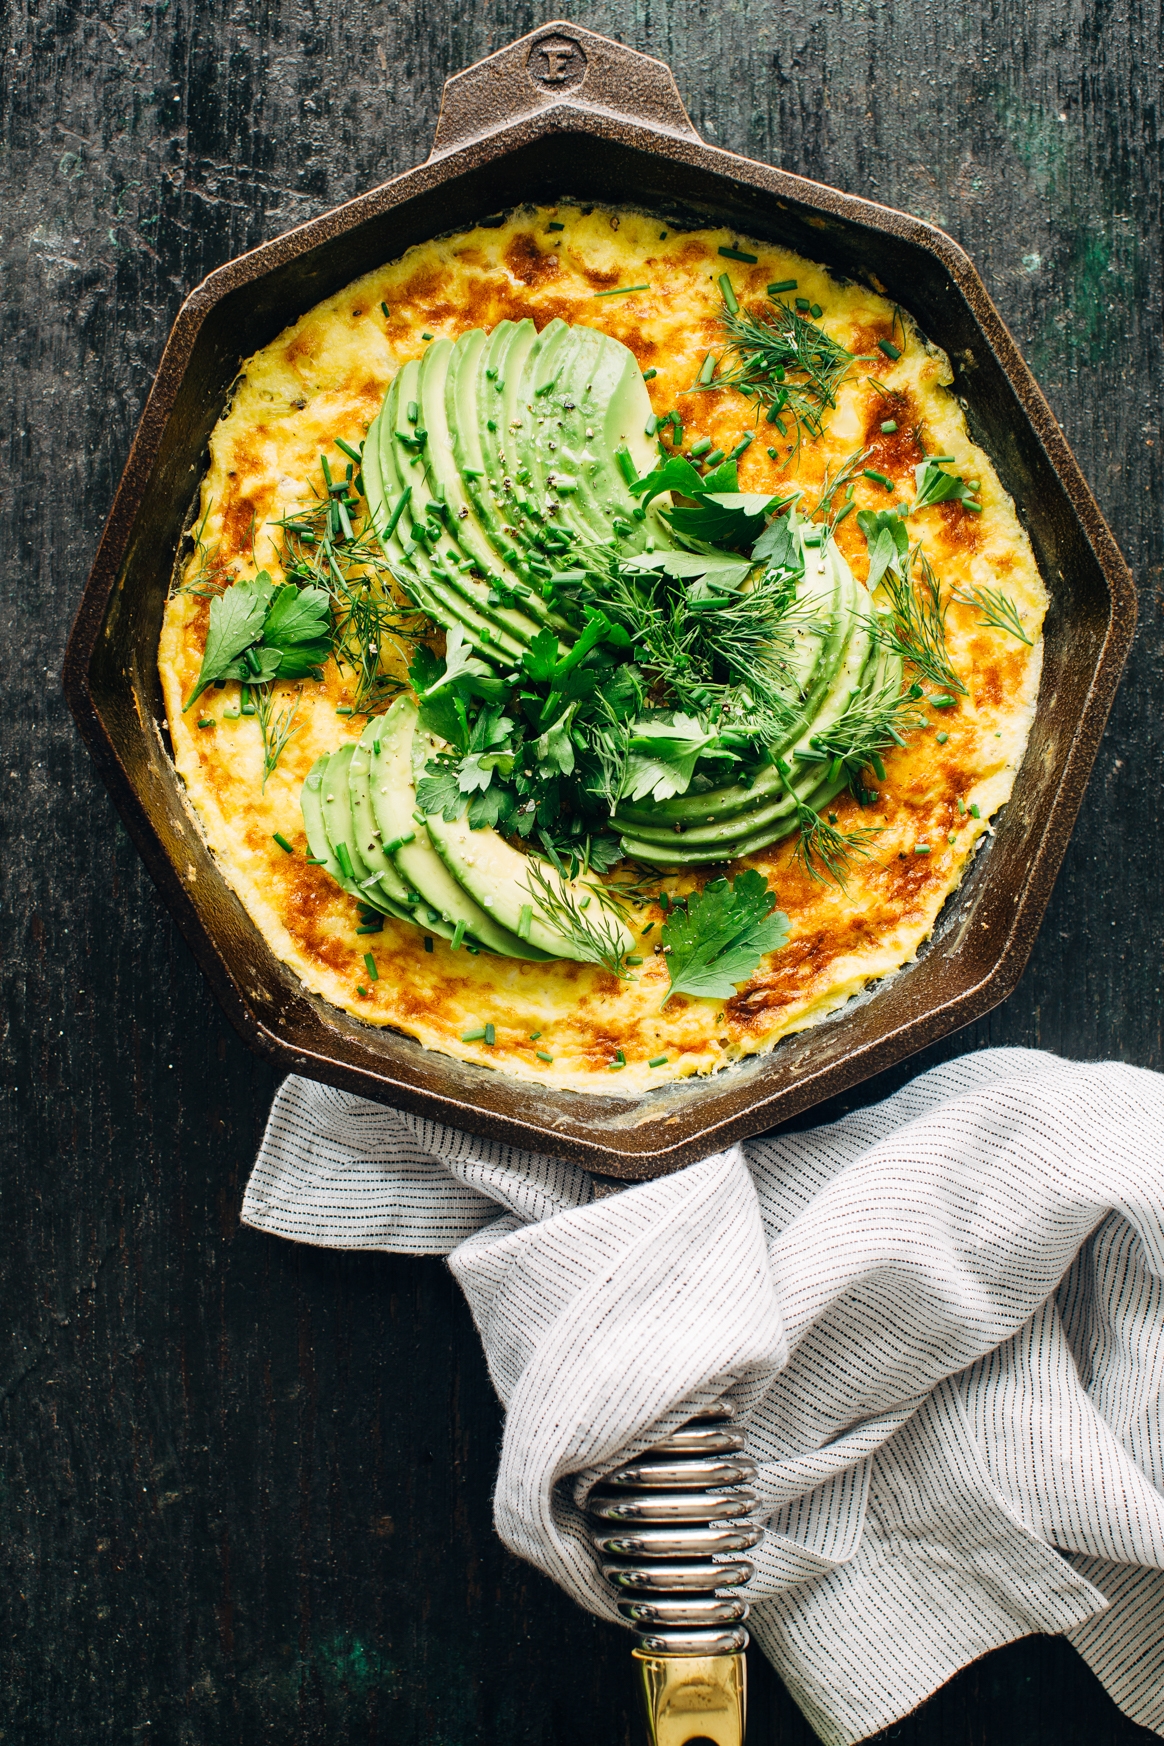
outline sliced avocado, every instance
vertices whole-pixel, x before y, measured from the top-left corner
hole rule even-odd
[[[385,850],[389,851],[403,880],[454,928],[463,922],[465,938],[506,956],[534,960],[548,956],[497,923],[452,876],[433,844],[418,809],[413,781],[413,737],[419,721],[416,706],[410,698],[398,698],[379,722],[379,739],[370,743],[369,791]]]
[[[425,902],[410,902],[411,891],[401,876],[392,857],[385,854],[372,804],[369,779],[372,754],[381,733],[381,718],[371,718],[367,724],[363,734],[348,763],[348,784],[356,849],[369,872],[377,877],[380,888],[396,906],[395,913],[423,928],[448,938],[452,936],[452,927]]]
[[[352,809],[349,781],[349,774],[356,748],[350,741],[332,754],[323,770],[320,790],[321,812],[331,856],[340,870],[339,881],[344,890],[371,908],[407,920],[412,919],[407,907],[396,902],[393,892],[383,888],[376,871],[362,853],[358,840]],[[350,875],[343,871],[345,858],[351,870]]]
[[[556,928],[541,906],[538,889],[530,878],[531,859],[514,848],[492,829],[472,830],[465,815],[451,822],[438,815],[428,819],[430,838],[449,871],[463,889],[507,930],[540,951],[538,955],[578,959],[577,950],[567,935]],[[549,862],[537,861],[538,868],[555,893],[587,907],[591,921],[603,917],[624,953],[633,950],[634,940],[610,905],[604,900],[601,887],[579,880],[565,881]],[[414,772],[436,748],[436,742],[422,729],[418,729],[413,750]]]
[[[489,628],[487,643],[497,643],[506,654],[513,653],[506,638],[513,639],[518,653],[535,637],[541,623],[514,609],[489,604],[487,584],[466,574],[466,568],[488,569],[493,561],[489,546],[472,515],[452,444],[446,407],[447,373],[456,348],[446,339],[432,343],[418,368],[417,387],[420,420],[428,435],[423,457],[429,494],[444,506],[444,535],[437,552],[429,555],[430,572],[441,577],[445,584],[468,602]]]
[[[828,633],[804,659],[811,685],[782,739],[771,748],[771,757],[789,759],[825,726],[831,725],[849,701],[855,685],[861,687],[872,646],[867,623],[857,612],[857,585],[843,557],[832,547],[826,559],[812,546],[805,549],[806,571],[799,595],[808,613],[831,591],[832,608],[827,614]],[[733,783],[706,794],[687,794],[662,802],[619,806],[611,824],[629,839],[660,840],[678,824],[691,828],[692,850],[714,830],[718,841],[730,841],[730,822],[738,821],[739,829],[753,835],[758,827],[757,816],[775,822],[794,811],[776,768],[760,771],[751,787]]]

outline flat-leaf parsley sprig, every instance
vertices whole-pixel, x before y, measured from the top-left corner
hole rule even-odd
[[[663,1006],[677,993],[716,999],[732,998],[738,986],[751,978],[764,955],[782,948],[789,935],[788,917],[776,908],[777,898],[759,871],[751,868],[736,876],[729,887],[726,877],[717,878],[682,902],[673,903],[662,929],[662,943],[671,982]]]

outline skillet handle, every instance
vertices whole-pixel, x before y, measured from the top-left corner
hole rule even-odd
[[[568,21],[555,21],[544,26],[446,80],[430,162],[496,132],[521,119],[554,108],[613,115],[670,135],[699,140],[668,65]]]

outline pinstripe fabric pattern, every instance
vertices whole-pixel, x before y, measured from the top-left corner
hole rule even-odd
[[[568,1163],[464,1135],[294,1077],[280,1089],[243,1206],[244,1223],[297,1241],[447,1256],[471,1308],[507,1416],[494,1505],[500,1537],[598,1615],[618,1618],[585,1536],[581,1507],[594,1480],[726,1390],[746,1423],[766,1527],[749,1587],[753,1631],[823,1740],[844,1746],[896,1721],[972,1658],[1029,1631],[1066,1632],[1129,1716],[1164,1734],[1164,1078],[1119,1064],[1075,1065],[1035,1052],[999,1049],[965,1057],[918,1078],[889,1100],[829,1127],[732,1148],[668,1177],[595,1201],[588,1176]]]

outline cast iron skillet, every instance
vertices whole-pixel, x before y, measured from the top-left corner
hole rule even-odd
[[[213,272],[180,309],[159,367],[73,628],[63,676],[69,705],[132,836],[225,1009],[249,1044],[288,1068],[472,1131],[565,1156],[605,1175],[636,1179],[666,1173],[842,1091],[982,1014],[1013,990],[1027,958],[1074,821],[1134,627],[1135,594],[1127,569],[1055,421],[968,258],[948,236],[917,219],[706,145],[692,127],[667,66],[564,21],[546,26],[447,81],[433,152],[426,164]],[[917,963],[822,1026],[784,1041],[772,1055],[632,1100],[535,1088],[430,1052],[396,1033],[368,1027],[311,996],[273,955],[223,879],[186,810],[168,748],[155,658],[166,591],[216,423],[241,358],[271,341],[286,324],[361,274],[433,235],[465,229],[518,204],[563,199],[642,205],[677,226],[725,225],[787,246],[899,299],[950,357],[971,427],[1018,504],[1051,596],[1039,710],[1012,799]]]

